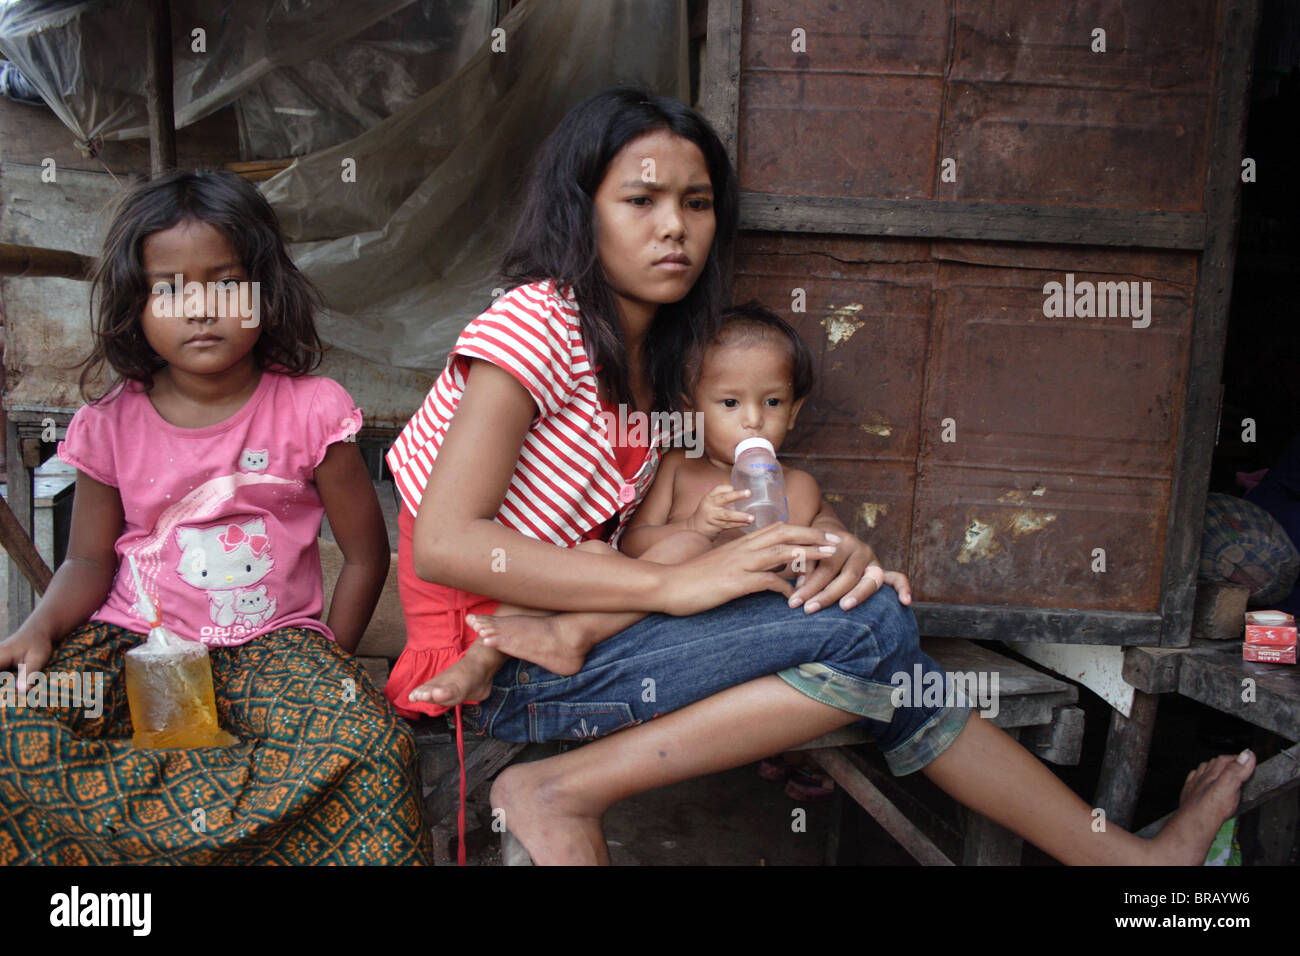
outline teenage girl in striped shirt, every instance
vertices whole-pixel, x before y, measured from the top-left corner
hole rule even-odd
[[[470,728],[507,740],[602,738],[556,757],[508,768],[494,783],[491,802],[533,859],[542,863],[609,862],[600,819],[612,804],[632,794],[758,760],[853,722],[870,730],[896,775],[920,770],[950,795],[1067,863],[1200,863],[1255,765],[1252,753],[1216,758],[1189,775],[1180,810],[1155,840],[1143,840],[1112,825],[1095,833],[1092,809],[1013,739],[963,706],[892,707],[890,675],[940,669],[919,650],[907,578],[880,568],[871,548],[848,533],[825,501],[810,527],[776,524],[673,564],[657,564],[655,546],[638,559],[574,547],[581,541],[620,532],[651,483],[659,449],[617,448],[597,438],[600,413],[618,403],[638,412],[681,407],[687,356],[716,335],[724,290],[722,270],[737,223],[737,186],[724,149],[707,122],[679,102],[619,88],[590,97],[567,115],[540,152],[504,272],[513,287],[465,330],[435,387],[388,456],[404,498],[399,559],[409,642],[385,693],[406,713],[439,713],[481,691],[486,697],[461,709]],[[471,688],[446,670],[475,639],[467,614],[491,614],[500,603],[543,610],[622,612],[633,624],[592,648],[578,673],[563,677],[525,660],[510,660],[485,688]],[[775,573],[798,556],[812,567],[797,588]]]

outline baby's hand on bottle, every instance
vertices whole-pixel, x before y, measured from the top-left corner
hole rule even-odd
[[[728,530],[747,528],[754,521],[751,515],[730,508],[733,503],[749,497],[750,492],[746,490],[737,491],[728,485],[719,485],[710,490],[701,501],[687,522],[688,529],[704,534],[711,539]]]

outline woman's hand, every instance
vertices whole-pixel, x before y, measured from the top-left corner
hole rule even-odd
[[[885,571],[876,558],[872,548],[846,531],[826,533],[837,545],[835,553],[820,560],[817,565],[800,578],[788,602],[792,608],[802,606],[808,614],[838,601],[842,609],[846,610],[866,600],[884,585],[892,586],[898,593],[900,603],[908,606],[911,602],[910,582],[902,571]]]
[[[710,609],[742,596],[764,590],[774,590],[790,598],[795,588],[774,571],[796,560],[811,568],[819,561],[831,559],[843,546],[841,536],[817,529],[778,523],[726,543],[682,564],[661,567],[662,597],[657,610],[674,615],[687,615]]]

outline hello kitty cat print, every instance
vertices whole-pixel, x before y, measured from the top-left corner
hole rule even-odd
[[[266,585],[254,588],[275,566],[263,518],[255,518],[241,523],[226,523],[203,529],[187,527],[177,530],[176,539],[182,553],[177,571],[187,584],[208,592],[210,619],[218,628],[231,628],[230,633],[252,630],[270,618],[275,608],[275,598],[268,595]]]

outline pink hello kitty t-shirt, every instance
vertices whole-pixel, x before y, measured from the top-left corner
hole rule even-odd
[[[363,419],[346,391],[331,379],[313,376],[295,377],[267,369],[246,404],[228,420],[202,428],[182,428],[164,421],[138,383],[129,383],[103,402],[78,409],[58,447],[59,457],[90,477],[119,489],[126,521],[116,545],[119,567],[108,599],[90,618],[147,634],[149,621],[139,606],[128,556],[134,556],[144,591],[157,602],[164,625],[179,635],[212,646],[238,646],[261,634],[289,626],[309,627],[333,638],[323,618],[322,575],[317,540],[324,510],[313,477],[330,444],[356,434]]]

